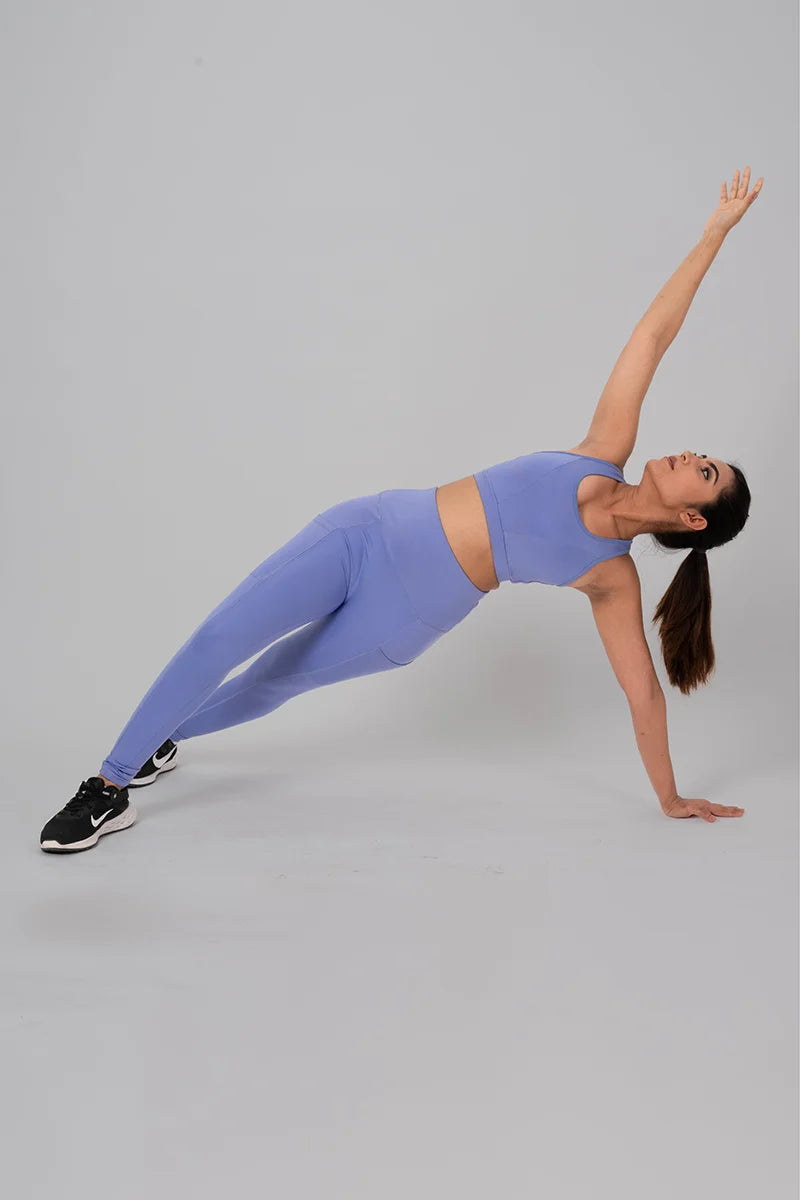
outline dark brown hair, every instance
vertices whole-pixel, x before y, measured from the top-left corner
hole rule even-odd
[[[709,568],[706,554],[693,551],[709,551],[730,541],[740,532],[748,519],[751,496],[744,474],[738,466],[730,464],[736,478],[711,505],[695,506],[707,522],[706,528],[696,534],[688,530],[651,533],[656,542],[669,549],[692,549],[691,553],[683,560],[670,586],[656,607],[653,624],[660,621],[659,635],[669,682],[686,695],[699,686],[707,683],[715,665],[715,655],[711,635],[711,594]]]

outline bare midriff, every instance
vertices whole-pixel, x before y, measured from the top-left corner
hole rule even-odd
[[[494,566],[488,525],[482,499],[473,474],[436,488],[435,497],[444,533],[456,559],[473,585],[485,592],[497,589],[499,585]]]

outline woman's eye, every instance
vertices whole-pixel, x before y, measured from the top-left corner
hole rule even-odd
[[[710,478],[710,468],[704,468],[703,471],[704,477],[706,480]]]

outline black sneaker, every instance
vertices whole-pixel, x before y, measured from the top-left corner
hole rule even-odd
[[[40,840],[41,849],[45,851],[74,851],[83,850],[95,845],[101,835],[129,827],[136,819],[136,811],[129,802],[127,787],[120,789],[106,785],[100,777],[92,777],[82,782],[75,796],[54,816],[50,819],[41,831]]]
[[[139,771],[129,782],[128,787],[138,787],[153,783],[161,773],[171,770],[178,765],[176,761],[177,749],[177,744],[168,738],[148,760]]]

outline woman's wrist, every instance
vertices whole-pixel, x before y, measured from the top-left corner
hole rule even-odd
[[[728,230],[724,230],[714,223],[713,218],[707,222],[703,232],[702,239],[714,245],[718,249],[724,241],[727,234]]]

